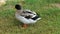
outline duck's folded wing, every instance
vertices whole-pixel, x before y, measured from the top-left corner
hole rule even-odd
[[[36,16],[32,18],[31,19],[35,20],[39,18],[39,16]]]
[[[26,19],[30,19],[31,18],[30,14],[29,16],[25,16]]]
[[[41,18],[37,15],[36,15],[31,18],[31,19],[37,21],[35,20],[40,20]]]
[[[22,12],[24,13],[35,14],[37,14],[33,11],[29,10],[25,10],[25,11]]]

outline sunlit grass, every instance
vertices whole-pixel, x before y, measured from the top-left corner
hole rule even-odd
[[[50,6],[49,4],[60,3],[60,0],[25,0],[23,6],[24,9],[29,9],[36,12],[40,15],[42,19],[38,21],[34,24],[28,25],[30,26],[26,29],[23,29],[21,26],[21,22],[19,22],[19,21],[15,19],[15,10],[14,6],[17,4],[20,4],[22,2],[19,0],[15,1],[15,0],[11,1],[7,1],[6,5],[2,6],[1,5],[0,12],[0,34],[60,34],[60,9],[59,8],[54,6]]]

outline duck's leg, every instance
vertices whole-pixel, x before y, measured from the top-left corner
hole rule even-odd
[[[23,28],[27,28],[28,24],[23,24]]]

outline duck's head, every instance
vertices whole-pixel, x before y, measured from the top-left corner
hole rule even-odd
[[[21,10],[22,9],[21,6],[22,5],[16,4],[15,7],[17,10]]]

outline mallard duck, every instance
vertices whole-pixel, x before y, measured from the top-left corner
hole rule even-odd
[[[15,14],[16,18],[17,19],[23,23],[23,27],[27,27],[28,24],[32,24],[37,22],[37,21],[41,19],[36,13],[37,12],[34,12],[30,10],[26,9],[27,10],[22,10],[24,9],[20,6],[22,5],[17,4],[16,6],[15,4],[16,12]]]

